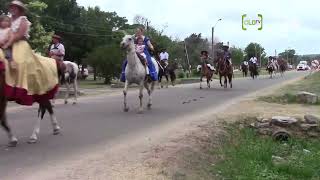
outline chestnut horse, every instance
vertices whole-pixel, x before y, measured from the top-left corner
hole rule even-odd
[[[207,64],[203,59],[202,61],[201,69],[200,82],[200,89],[202,89],[203,76],[204,77],[206,77],[207,83],[207,87],[210,88],[211,88],[210,81],[212,81],[213,73],[214,72],[210,69],[209,68]]]
[[[18,140],[12,132],[12,131],[8,123],[6,115],[6,109],[8,100],[5,94],[5,71],[4,66],[2,62],[0,62],[0,121],[1,125],[7,133],[7,134],[9,138],[9,142],[8,146],[10,147],[14,147],[18,144]],[[29,143],[36,143],[38,139],[38,137],[40,130],[40,123],[44,116],[47,110],[49,112],[53,129],[53,134],[56,135],[60,134],[60,126],[59,126],[54,113],[52,105],[49,99],[40,102],[37,103],[39,103],[38,116],[33,132],[28,142]],[[57,64],[58,74],[62,73],[61,67],[62,67],[58,61]]]
[[[218,68],[217,70],[219,74],[220,83],[221,87],[227,88],[228,83],[229,81],[230,87],[231,88],[233,88],[232,79],[233,81],[233,69],[232,64],[230,64],[228,60],[224,58],[224,56],[222,52],[220,52],[219,54],[218,52],[217,59]],[[224,84],[222,84],[222,77],[224,77]]]

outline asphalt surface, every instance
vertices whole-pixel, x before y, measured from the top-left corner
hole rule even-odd
[[[57,118],[62,128],[62,134],[57,136],[52,136],[52,130],[48,115],[41,124],[40,141],[36,144],[30,145],[26,143],[32,132],[34,122],[37,117],[36,107],[30,108],[24,108],[16,110],[9,110],[7,117],[11,126],[19,140],[19,145],[15,148],[7,148],[6,145],[8,140],[4,131],[0,131],[0,180],[5,179],[14,179],[16,173],[26,172],[34,166],[39,166],[51,163],[58,158],[68,158],[69,155],[74,155],[84,149],[89,150],[96,145],[109,141],[120,136],[133,134],[137,132],[141,132],[149,128],[155,128],[159,125],[172,122],[175,118],[197,113],[200,109],[214,108],[228,100],[242,96],[255,91],[305,75],[303,72],[299,73],[287,73],[284,78],[269,79],[266,77],[261,77],[257,80],[245,79],[238,79],[234,80],[234,89],[222,89],[215,80],[212,88],[200,90],[198,84],[183,85],[168,89],[156,90],[153,97],[153,110],[145,110],[144,114],[137,114],[138,102],[138,96],[136,92],[129,92],[128,101],[130,108],[130,113],[124,113],[122,109],[123,97],[121,94],[105,95],[85,99],[81,101],[76,105],[57,105],[55,108]],[[145,92],[145,105],[147,100]]]

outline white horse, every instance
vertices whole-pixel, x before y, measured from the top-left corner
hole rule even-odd
[[[140,104],[139,113],[143,113],[143,91],[144,87],[147,89],[149,97],[148,103],[147,107],[150,109],[152,105],[152,94],[154,90],[155,85],[155,81],[151,81],[147,76],[147,69],[141,62],[139,58],[136,53],[134,41],[134,37],[130,35],[126,35],[123,39],[121,43],[121,48],[125,50],[126,50],[127,65],[125,71],[125,78],[126,76],[125,86],[123,91],[124,97],[124,111],[128,113],[129,109],[127,105],[127,96],[128,86],[131,84],[135,84],[139,85],[139,94]],[[155,59],[151,58],[157,73],[159,72],[159,68],[157,63]]]
[[[67,89],[65,96],[64,103],[67,104],[68,104],[68,100],[70,95],[70,85],[74,86],[73,87],[74,93],[74,100],[73,102],[74,106],[77,102],[78,90],[78,85],[77,78],[78,80],[79,67],[76,63],[69,61],[63,61],[63,62],[66,67],[64,73],[64,82],[62,82],[63,85],[64,83]],[[55,102],[55,100],[52,100],[53,105]]]
[[[318,60],[312,60],[311,63],[311,67],[310,74],[308,75],[312,75],[312,74],[320,69],[320,61]]]

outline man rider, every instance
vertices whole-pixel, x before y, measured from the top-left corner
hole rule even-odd
[[[62,61],[64,60],[65,52],[65,48],[63,44],[61,42],[61,37],[57,35],[53,35],[52,39],[52,43],[53,43],[50,47],[49,56],[54,59]]]
[[[229,50],[229,41],[227,44],[223,43],[223,49],[222,47],[223,51],[223,60],[229,63],[229,65],[232,65],[231,54],[231,52]],[[219,63],[216,62],[216,66],[218,70],[219,68]],[[216,74],[218,74],[218,71],[216,71]]]
[[[162,49],[160,55],[160,61],[164,62],[165,66],[164,68],[166,68],[167,67],[169,63],[168,62],[169,58],[169,54],[167,53],[166,49]]]

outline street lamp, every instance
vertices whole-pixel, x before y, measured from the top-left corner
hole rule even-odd
[[[222,18],[218,19],[214,26],[212,28],[212,52],[213,62],[214,60],[214,30],[219,21],[223,20],[221,19]]]

